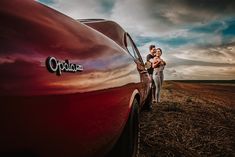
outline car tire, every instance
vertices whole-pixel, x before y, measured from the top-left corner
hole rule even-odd
[[[138,157],[139,151],[139,135],[140,137],[139,130],[139,108],[138,101],[135,99],[134,99],[129,117],[124,129],[119,139],[116,144],[112,150],[109,154],[108,157]]]

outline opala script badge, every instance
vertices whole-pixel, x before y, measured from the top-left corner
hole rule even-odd
[[[83,71],[83,67],[82,65],[70,63],[69,60],[62,61],[58,60],[54,57],[48,57],[46,60],[46,66],[49,72],[53,73],[57,73],[55,74],[59,76],[63,73],[61,72],[70,72],[72,73],[79,72]]]

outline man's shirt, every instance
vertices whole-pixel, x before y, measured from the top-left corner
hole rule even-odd
[[[147,61],[149,61],[155,57],[151,54],[148,54],[146,58]],[[147,69],[147,70],[149,74],[153,74],[153,69],[151,65],[151,68]]]

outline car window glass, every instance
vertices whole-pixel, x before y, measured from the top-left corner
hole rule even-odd
[[[127,46],[126,44],[126,46],[129,52],[133,58],[138,59],[139,57],[135,49],[133,44],[132,43],[131,39],[127,36],[126,41]]]

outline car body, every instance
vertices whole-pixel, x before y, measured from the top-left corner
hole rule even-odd
[[[138,50],[131,38],[117,23],[111,21],[95,19],[93,20],[75,20],[35,1],[29,0],[2,0],[0,3],[0,15],[1,19],[0,32],[0,70],[1,74],[0,81],[0,156],[10,155],[37,156],[67,156],[79,156],[83,157],[90,156],[103,156],[108,154],[113,151],[122,136],[125,129],[129,123],[132,115],[135,115],[147,100],[150,91],[151,81]]]

